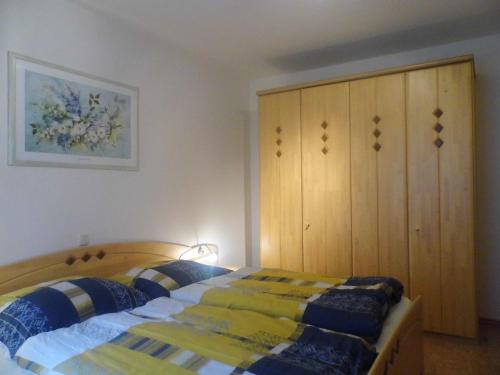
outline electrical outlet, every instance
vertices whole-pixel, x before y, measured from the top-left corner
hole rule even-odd
[[[90,242],[90,239],[88,234],[80,234],[79,239],[79,246],[83,247],[88,246],[89,246]]]

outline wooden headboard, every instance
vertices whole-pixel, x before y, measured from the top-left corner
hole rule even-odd
[[[128,243],[115,243],[76,248],[37,257],[0,267],[0,294],[4,294],[15,290],[42,282],[73,275],[103,277],[127,271],[131,268],[140,264],[165,260],[177,259],[181,253],[189,249],[189,246],[180,244],[164,242],[130,242]]]

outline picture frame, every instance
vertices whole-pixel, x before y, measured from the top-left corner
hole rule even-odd
[[[73,168],[106,169],[137,171],[139,167],[139,92],[138,88],[12,52],[8,52],[9,122],[8,148],[9,152],[8,164],[14,166],[60,167]]]

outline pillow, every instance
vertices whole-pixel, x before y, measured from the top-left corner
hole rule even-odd
[[[44,282],[26,287],[10,292],[6,294],[0,295],[0,311],[2,310],[2,306],[20,297],[22,297],[40,288],[40,287],[49,286],[56,283],[60,281],[69,280],[83,277],[79,275],[72,275],[66,277],[58,278],[50,281]]]
[[[4,344],[0,342],[0,358],[3,358],[10,359],[10,354],[9,350]],[[0,367],[1,369],[1,365]]]
[[[186,260],[179,260],[170,262],[156,267],[139,270],[137,269],[131,270],[130,274],[135,272],[133,286],[145,293],[151,298],[166,297],[170,297],[170,291],[181,287],[217,276],[224,275],[233,271],[222,267],[212,266]]]
[[[160,260],[162,261],[157,261],[145,263],[139,265],[127,271],[127,273],[121,273],[115,274],[111,276],[107,276],[106,279],[109,279],[125,285],[133,288],[134,281],[136,276],[144,270],[149,268],[153,268],[158,266],[163,265],[169,262],[176,261],[174,260],[168,260],[170,261]]]
[[[8,349],[12,358],[19,348],[27,339],[40,333],[54,330],[82,322],[94,316],[109,313],[132,309],[145,304],[150,299],[144,293],[111,280],[95,278],[77,278],[48,284],[15,299],[0,308],[0,340]]]

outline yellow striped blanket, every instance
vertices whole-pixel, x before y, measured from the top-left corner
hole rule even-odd
[[[76,375],[92,374],[107,375],[165,374],[180,375],[188,374],[223,375],[227,374],[266,375],[322,375],[365,374],[377,355],[368,343],[358,337],[324,330],[288,319],[279,319],[249,311],[238,311],[212,306],[195,305],[161,319],[153,320],[141,314],[124,312],[95,318],[86,324],[39,335],[26,342],[16,356],[17,363],[23,368],[41,375],[67,374]],[[123,323],[130,328],[120,332],[106,333],[113,330],[109,327],[125,321],[134,319],[134,323]],[[176,302],[167,298],[160,298],[162,303],[171,304]],[[165,311],[170,308],[166,306],[159,309]],[[95,328],[101,324],[101,331]],[[104,320],[112,323],[105,325]]]
[[[235,310],[248,310],[274,317],[283,317],[319,327],[360,336],[371,342],[376,341],[381,332],[383,324],[390,308],[401,299],[403,288],[400,282],[392,278],[380,277],[355,277],[348,279],[330,278],[312,274],[270,269],[253,270],[247,268],[171,291],[171,297],[183,301],[205,305],[223,307]]]

